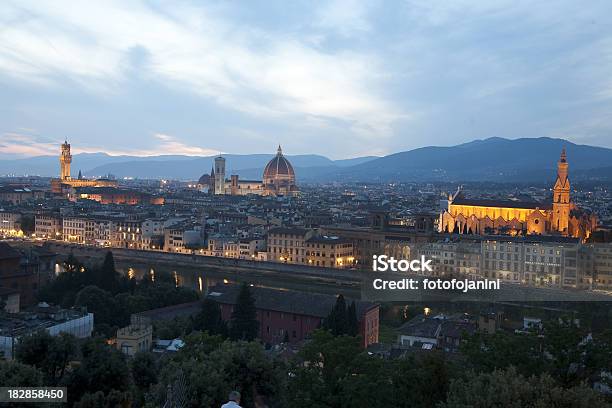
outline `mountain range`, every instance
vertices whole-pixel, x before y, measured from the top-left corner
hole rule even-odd
[[[563,139],[533,138],[507,139],[495,137],[447,147],[430,146],[392,154],[382,157],[368,156],[342,160],[333,160],[320,155],[286,155],[293,165],[299,182],[334,181],[389,182],[408,181],[512,181],[550,181],[556,177],[555,168],[562,149],[566,149],[572,179],[612,181],[612,149],[576,144]],[[91,177],[112,174],[118,177],[157,178],[196,180],[204,173],[209,173],[215,156],[203,157],[168,155],[142,157],[134,156],[111,156],[104,153],[73,154],[72,172],[75,177],[80,169],[85,177]],[[54,156],[39,156],[25,159],[0,160],[0,174],[55,176],[59,170],[59,159]],[[273,156],[266,154],[254,154],[242,155],[226,154],[226,175],[239,174],[241,178],[260,179],[265,165]]]

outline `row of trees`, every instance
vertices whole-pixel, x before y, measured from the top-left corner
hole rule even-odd
[[[183,402],[186,407],[218,407],[224,402],[230,390],[237,389],[243,394],[243,406],[252,406],[255,399],[262,396],[269,401],[269,406],[306,408],[383,407],[389,406],[454,408],[465,407],[582,407],[597,408],[609,406],[602,397],[573,375],[583,366],[593,364],[593,371],[609,365],[610,344],[606,338],[593,338],[589,347],[575,343],[577,327],[568,325],[556,327],[552,324],[544,331],[550,333],[550,340],[531,343],[530,335],[499,334],[487,337],[475,336],[469,339],[461,354],[448,361],[442,353],[433,352],[392,360],[372,356],[363,350],[358,336],[336,335],[328,329],[318,329],[295,358],[286,360],[272,354],[256,341],[233,340],[197,330],[185,337],[186,346],[168,359],[157,360],[149,353],[140,353],[127,363],[123,355],[100,339],[89,339],[78,348],[71,336],[54,337],[41,333],[20,343],[16,351],[17,362],[0,363],[0,383],[8,385],[69,385],[71,404],[78,407],[141,406],[160,407],[169,399]],[[215,328],[219,320],[195,321]],[[68,364],[74,358],[81,362],[75,366]],[[577,354],[573,347],[581,348]]]
[[[71,336],[51,337],[42,333],[20,343],[16,351],[17,362],[0,363],[0,383],[10,385],[9,377],[19,379],[19,385],[69,385],[71,406],[79,407],[142,406],[153,407],[162,406],[169,399],[188,407],[217,407],[224,403],[230,390],[238,389],[243,395],[242,406],[252,406],[260,396],[269,401],[269,406],[306,408],[383,407],[389,406],[454,408],[465,407],[583,407],[596,408],[608,406],[601,396],[585,385],[597,374],[612,367],[612,333],[603,331],[586,342],[586,331],[567,321],[546,322],[543,336],[499,333],[490,336],[476,335],[469,337],[452,361],[435,352],[392,360],[371,356],[361,348],[356,307],[339,296],[334,307],[312,338],[293,359],[280,359],[256,341],[259,331],[254,300],[248,285],[242,285],[230,322],[224,322],[219,305],[208,298],[202,302],[202,311],[179,328],[187,344],[176,354],[160,360],[149,353],[140,353],[128,362],[123,355],[100,339],[91,339],[79,345]],[[74,303],[87,306],[110,325],[123,309],[134,310],[159,302],[182,300],[172,282],[127,281],[112,272],[115,266],[109,261],[98,270],[89,272],[76,264],[73,272],[79,276],[81,288],[70,282],[58,286],[66,299],[74,289]],[[114,276],[115,282],[102,288],[93,283],[102,276]],[[70,365],[71,360],[78,360],[80,364]]]
[[[153,385],[147,395],[147,407],[161,406],[169,398],[179,399],[194,407],[218,407],[224,402],[229,391],[237,388],[243,395],[243,406],[252,406],[255,397],[264,396],[271,406],[299,408],[341,408],[408,407],[414,408],[517,407],[577,407],[601,408],[609,406],[600,395],[583,384],[564,386],[548,373],[526,376],[512,366],[479,372],[464,361],[447,361],[443,354],[436,352],[394,360],[386,360],[368,355],[360,346],[359,338],[345,335],[335,336],[328,330],[321,329],[315,332],[313,337],[293,360],[286,361],[270,357],[260,344],[254,342],[232,341],[203,333],[194,333],[187,337],[185,347],[162,368],[158,383]]]
[[[156,361],[150,353],[139,353],[128,363],[123,355],[100,337],[88,339],[79,343],[73,335],[63,334],[53,337],[44,330],[21,339],[16,348],[14,361],[0,361],[0,384],[7,386],[33,387],[40,386],[64,386],[68,388],[68,398],[70,406],[96,408],[121,406],[121,402],[134,402],[138,405],[144,405],[144,394],[150,385],[157,382],[157,372]]]
[[[80,365],[71,368],[65,367],[64,373],[53,383],[47,382],[52,372],[59,372],[57,363],[43,358],[32,360],[34,352],[24,350],[42,344],[47,350],[53,348],[48,337],[43,336],[19,347],[17,362],[0,362],[0,383],[6,386],[39,386],[52,384],[69,387],[69,405],[81,408],[132,406],[158,407],[170,400],[183,402],[185,407],[217,407],[225,402],[229,391],[237,389],[243,394],[242,406],[253,406],[254,400],[263,396],[274,407],[311,408],[430,407],[447,408],[536,407],[601,408],[610,406],[601,396],[583,384],[564,387],[548,373],[526,376],[512,366],[479,373],[462,364],[447,361],[442,354],[435,353],[395,360],[385,360],[367,355],[360,346],[358,337],[334,336],[329,331],[319,330],[294,360],[286,361],[270,356],[259,343],[229,340],[197,331],[186,337],[186,346],[162,364],[149,353],[139,353],[129,362],[117,351],[100,339],[90,339],[74,352],[79,353]]]
[[[158,274],[154,283],[147,274],[139,282],[134,278],[130,279],[119,274],[116,270],[112,253],[108,251],[101,265],[91,267],[85,265],[71,255],[63,264],[65,272],[41,289],[38,296],[40,300],[60,305],[64,307],[82,306],[95,315],[95,328],[97,332],[108,337],[113,336],[117,328],[129,324],[131,314],[153,309],[198,300],[198,294],[193,290],[176,286],[170,276]]]

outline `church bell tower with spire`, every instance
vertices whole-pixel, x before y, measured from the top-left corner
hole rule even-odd
[[[557,178],[553,190],[553,200],[552,229],[566,235],[568,234],[570,210],[570,184],[568,176],[568,166],[565,148],[563,149],[558,163]]]

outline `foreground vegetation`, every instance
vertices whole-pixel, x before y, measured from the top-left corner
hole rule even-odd
[[[601,380],[601,373],[612,369],[612,330],[601,330],[591,336],[592,330],[580,327],[571,320],[557,319],[546,321],[538,332],[520,334],[501,332],[488,336],[477,334],[466,338],[459,353],[445,354],[440,352],[410,353],[401,358],[390,360],[370,354],[360,346],[353,305],[347,305],[341,297],[322,326],[295,356],[280,349],[267,349],[256,338],[258,328],[254,304],[248,285],[243,285],[231,321],[223,322],[218,304],[209,300],[203,300],[201,314],[156,327],[157,333],[181,335],[186,345],[176,353],[161,356],[150,352],[139,353],[129,360],[106,341],[113,328],[127,323],[130,313],[175,302],[190,301],[198,297],[194,292],[174,287],[173,283],[161,279],[157,282],[127,280],[116,273],[110,256],[102,266],[89,272],[74,259],[73,267],[40,294],[47,301],[57,300],[65,306],[83,305],[96,311],[97,337],[80,341],[68,335],[52,337],[42,332],[19,342],[14,362],[0,362],[0,384],[27,386],[55,385],[68,387],[69,405],[76,407],[160,407],[169,401],[183,407],[218,407],[225,403],[230,390],[240,390],[244,407],[263,406],[301,408],[431,407],[446,408],[473,407],[583,407],[596,408],[612,406],[602,395],[592,389],[593,383]]]

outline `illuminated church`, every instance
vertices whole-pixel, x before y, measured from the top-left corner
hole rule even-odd
[[[72,160],[71,147],[65,140],[65,143],[61,145],[60,164],[60,177],[51,179],[51,191],[55,194],[69,194],[72,189],[82,187],[117,187],[117,180],[99,179],[86,179],[82,178],[79,171],[79,176],[76,180],[71,177],[71,164]]]
[[[448,200],[444,200],[439,222],[439,232],[466,234],[508,233],[513,235],[522,234],[554,234],[585,239],[596,229],[597,221],[595,215],[580,209],[571,201],[567,159],[565,149],[563,149],[558,165],[556,181],[553,188],[552,202],[546,203],[530,201],[467,199],[459,189],[454,195],[449,195]]]
[[[225,168],[225,158],[220,156],[215,158],[213,167],[210,174],[205,174],[198,180],[198,186],[202,189],[208,189],[209,194],[222,195],[246,195],[251,194],[267,196],[296,196],[299,192],[296,183],[296,179],[294,170],[288,159],[283,155],[281,147],[279,145],[276,156],[267,163],[264,169],[262,180],[240,180],[238,175],[231,175],[230,179],[226,179]]]

